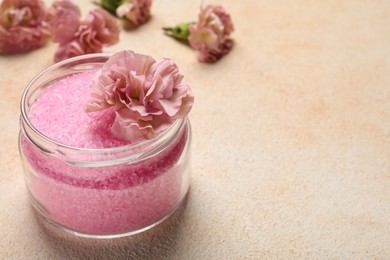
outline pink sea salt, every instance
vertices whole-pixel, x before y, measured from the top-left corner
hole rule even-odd
[[[22,158],[29,163],[24,163],[27,179],[27,185],[32,196],[33,204],[52,221],[66,228],[83,233],[100,235],[125,233],[146,227],[161,219],[172,211],[180,202],[187,190],[189,181],[188,164],[188,155],[182,156],[186,148],[188,134],[186,128],[179,135],[165,150],[153,156],[135,163],[111,165],[95,167],[91,166],[83,167],[67,163],[63,158],[42,152],[26,138],[22,138]],[[90,113],[84,112],[84,106],[89,96],[90,83],[96,72],[92,71],[73,74],[60,79],[53,83],[43,91],[29,109],[29,118],[32,125],[40,132],[46,136],[58,142],[72,147],[101,149],[129,145],[128,141],[121,140],[112,135],[110,128],[114,120],[114,111],[106,110]]]
[[[129,144],[129,142],[117,139],[111,132],[110,128],[114,120],[115,113],[105,110],[92,113],[85,113],[84,108],[89,96],[89,90],[91,82],[96,73],[95,71],[70,75],[56,82],[55,85],[45,90],[38,98],[32,106],[30,110],[30,120],[36,129],[43,133],[48,137],[63,144],[81,148],[106,148],[119,146]]]

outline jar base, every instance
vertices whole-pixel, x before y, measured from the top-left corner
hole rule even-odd
[[[173,209],[172,209],[158,220],[151,224],[147,226],[134,230],[126,232],[113,234],[93,234],[80,232],[64,226],[52,220],[46,216],[48,212],[39,202],[35,200],[33,196],[32,197],[30,193],[30,203],[34,212],[35,217],[44,225],[47,224],[57,232],[70,234],[70,235],[82,238],[97,239],[111,239],[128,237],[136,235],[144,232],[151,229],[156,226],[162,223],[177,211],[180,207],[184,205],[188,195],[188,189],[186,194]]]

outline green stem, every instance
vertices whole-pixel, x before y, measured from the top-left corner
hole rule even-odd
[[[172,37],[179,39],[186,40],[189,36],[190,32],[189,30],[189,26],[193,23],[180,23],[173,27],[164,27],[162,28],[166,34]]]

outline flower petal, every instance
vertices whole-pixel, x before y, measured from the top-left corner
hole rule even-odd
[[[219,44],[218,39],[218,35],[211,29],[206,27],[202,28],[199,28],[194,26],[190,26],[190,31],[189,42],[192,48],[201,50],[202,49],[217,49]]]

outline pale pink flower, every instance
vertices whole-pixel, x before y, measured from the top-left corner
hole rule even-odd
[[[43,20],[45,13],[45,8],[44,3],[40,0],[4,0],[0,6],[0,53],[19,53],[26,52],[41,47],[45,43],[46,37],[43,28]]]
[[[221,5],[207,5],[206,7],[202,6],[198,22],[189,26],[190,34],[188,40],[192,48],[197,51],[198,59],[199,61],[212,63],[220,59],[230,51],[233,45],[233,42],[229,35],[235,30],[229,14],[225,10]]]
[[[112,45],[118,42],[120,30],[116,20],[105,10],[99,8],[89,12],[86,18],[80,21],[77,29],[74,33],[72,37],[66,37],[67,41],[63,38],[60,43],[60,45],[55,55],[55,61],[60,61],[72,57],[85,54],[96,53],[102,52],[103,47]],[[68,25],[62,25],[65,27]]]
[[[64,0],[60,1],[54,1],[53,3],[47,10],[45,18],[45,26],[51,35],[53,41],[61,44],[65,44],[73,40],[76,33],[80,25],[81,13],[79,7],[69,0]]]
[[[113,108],[116,112],[116,117],[111,129],[114,135],[125,140],[136,141],[142,138],[151,138],[169,127],[176,119],[185,117],[191,109],[194,99],[190,86],[182,82],[183,77],[179,72],[177,65],[171,59],[164,59],[158,62],[149,56],[135,53],[131,51],[123,51],[113,55],[104,65],[101,72],[92,85],[91,90],[91,98],[86,105],[86,111],[89,112],[101,110],[107,108]]]
[[[120,29],[117,22],[115,18],[111,16],[108,12],[98,7],[97,9],[90,11],[86,18],[81,22],[82,26],[80,27],[84,27],[85,31],[89,31],[89,36],[91,41],[94,40],[99,43],[105,46],[109,46],[115,44],[119,41],[119,37]]]
[[[151,15],[151,11],[150,11],[152,3],[152,0],[127,0],[121,5],[116,9],[116,15],[121,18],[124,18],[128,20],[135,25],[139,25],[144,23],[147,22]]]

